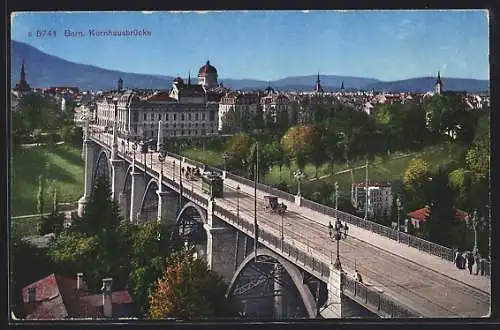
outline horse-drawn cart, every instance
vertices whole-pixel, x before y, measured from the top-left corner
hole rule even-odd
[[[284,214],[287,208],[285,204],[283,203],[279,203],[278,201],[278,197],[269,195],[265,195],[264,198],[265,209],[270,212],[273,213],[277,213],[280,215]]]

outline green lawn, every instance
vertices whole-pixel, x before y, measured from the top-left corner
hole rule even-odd
[[[195,148],[191,148],[193,149],[188,149],[182,152],[182,156],[216,167],[224,167],[223,163],[224,161],[222,157],[223,151],[219,151],[209,150],[205,149],[205,151]]]
[[[52,203],[49,186],[53,181],[57,189],[58,202],[63,203],[76,202],[83,192],[84,182],[84,163],[81,157],[81,149],[64,145],[57,146],[47,146],[17,150],[11,155],[11,212],[12,216],[17,216],[37,213],[36,206],[36,197],[38,189],[38,176],[42,173],[47,181],[46,188],[46,197],[45,202],[47,208],[51,207]]]
[[[375,161],[375,165],[370,164],[369,169],[369,182],[389,182],[397,180],[402,180],[405,171],[411,159],[418,157],[422,158],[430,164],[432,171],[436,171],[440,165],[447,165],[454,161],[460,161],[459,157],[463,148],[454,144],[442,144],[440,145],[428,147],[421,151],[406,157],[401,157],[401,155],[394,155],[388,160],[383,161],[379,159]],[[303,192],[315,192],[318,185],[327,184],[333,190],[334,182],[337,181],[339,185],[339,195],[350,196],[351,184],[352,179],[350,171],[343,173],[330,176],[326,178],[315,181],[303,183]],[[365,168],[353,170],[354,181],[365,181]],[[345,164],[343,168],[339,168],[339,170],[345,169]]]

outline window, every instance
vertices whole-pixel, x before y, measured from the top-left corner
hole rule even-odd
[[[160,113],[158,116],[159,120],[162,120],[162,115]]]
[[[215,119],[215,113],[212,109],[210,112],[210,121],[214,121]]]
[[[174,113],[173,116],[173,120],[176,121],[177,120],[176,117],[176,113]]]
[[[199,115],[197,112],[195,115],[195,120],[197,121],[199,119]]]
[[[202,113],[202,119],[204,122],[205,118],[205,113]]]
[[[152,113],[151,116],[151,121],[154,121],[154,113]]]
[[[147,121],[147,115],[148,114],[144,113],[143,118],[144,121]]]
[[[181,121],[184,121],[185,119],[185,114],[183,113],[181,113]]]

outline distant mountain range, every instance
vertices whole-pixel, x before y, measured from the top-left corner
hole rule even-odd
[[[170,89],[174,77],[161,75],[137,74],[105,69],[94,66],[71,62],[42,52],[28,44],[16,41],[11,41],[11,83],[13,87],[19,78],[23,58],[28,82],[33,87],[67,86],[76,87],[85,90],[107,90],[116,88],[116,82],[119,77],[123,79],[125,88],[141,88]],[[371,78],[327,75],[320,75],[321,83],[326,92],[339,90],[342,82],[347,90],[370,90],[394,92],[425,92],[433,89],[436,77],[425,77],[396,81],[386,82]],[[289,77],[274,81],[266,81],[250,79],[219,79],[224,86],[236,90],[251,90],[264,89],[269,85],[275,89],[283,91],[297,90],[302,91],[311,91],[316,83],[316,75]],[[489,90],[489,81],[483,80],[452,78],[442,77],[445,90],[476,92],[484,92]]]

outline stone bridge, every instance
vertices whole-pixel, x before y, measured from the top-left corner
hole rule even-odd
[[[79,212],[83,213],[96,177],[105,174],[111,183],[113,196],[119,203],[123,216],[135,223],[145,221],[175,222],[185,240],[197,246],[198,254],[205,258],[210,268],[222,275],[229,284],[228,296],[241,306],[241,315],[278,318],[289,317],[313,318],[375,317],[475,317],[488,315],[490,305],[489,278],[480,276],[472,276],[456,269],[452,263],[438,256],[429,254],[353,225],[348,238],[340,243],[340,254],[343,270],[333,268],[334,245],[329,239],[326,224],[336,219],[308,208],[299,197],[283,200],[289,209],[283,217],[268,213],[263,208],[263,196],[270,193],[260,184],[255,192],[250,181],[216,169],[224,178],[224,197],[211,200],[202,190],[200,181],[189,181],[183,177],[181,168],[203,165],[170,153],[161,164],[155,151],[145,155],[132,148],[132,143],[105,132],[88,132],[84,143],[85,153],[85,195],[79,200]],[[355,281],[351,275],[355,267],[359,269],[365,280],[363,284]]]

